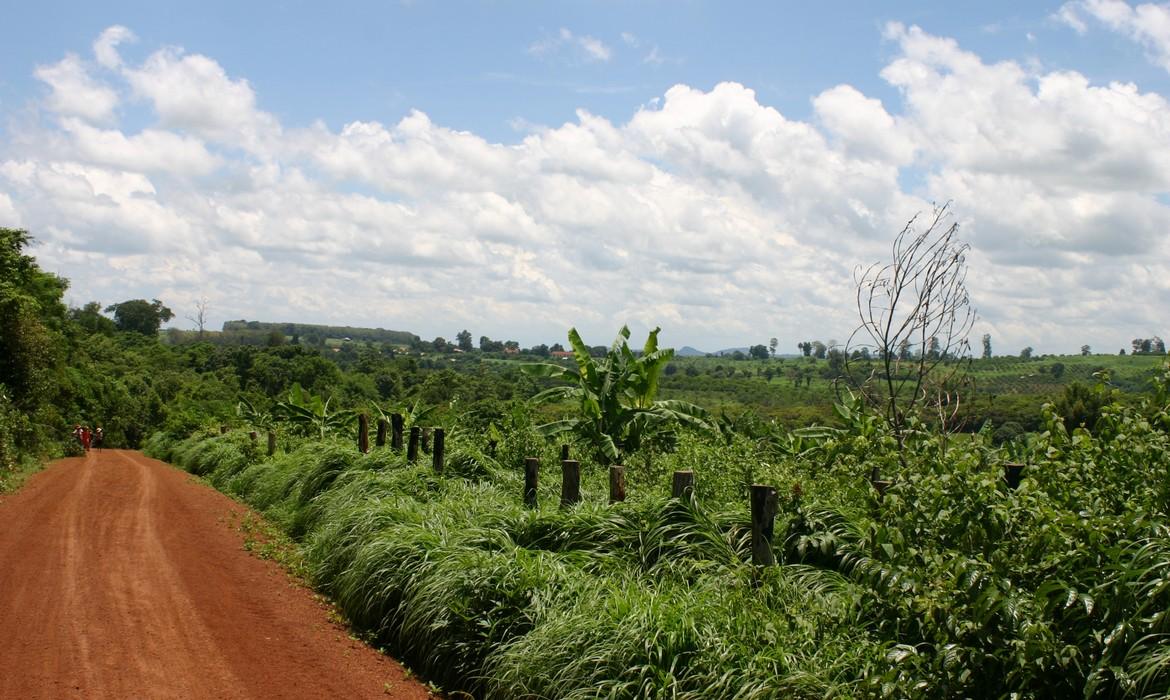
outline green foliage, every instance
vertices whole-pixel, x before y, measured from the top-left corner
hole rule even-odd
[[[117,330],[125,332],[133,332],[152,337],[157,335],[161,324],[174,317],[173,312],[156,298],[149,302],[139,299],[126,301],[108,306],[104,311],[114,314],[114,322]]]
[[[534,402],[568,399],[580,404],[580,415],[540,426],[542,434],[550,436],[565,432],[574,432],[597,452],[605,463],[620,463],[643,446],[662,448],[670,444],[675,426],[681,424],[707,430],[713,427],[704,410],[693,404],[676,400],[656,401],[660,375],[673,356],[673,349],[659,349],[657,343],[658,327],[651,331],[639,356],[628,347],[629,329],[623,326],[609,351],[602,358],[595,358],[574,328],[568,334],[577,368],[548,364],[525,365],[524,370],[534,376],[569,380],[573,385],[551,388],[535,396]]]
[[[1139,403],[1104,405],[1093,432],[1067,425],[1051,407],[1038,418],[1042,433],[1000,448],[987,430],[960,440],[914,423],[902,449],[883,422],[855,398],[837,407],[835,425],[790,432],[763,421],[730,421],[720,438],[689,432],[650,469],[630,474],[630,501],[607,507],[604,464],[584,460],[583,505],[556,510],[558,483],[542,476],[536,511],[521,506],[522,457],[536,455],[555,465],[555,446],[543,442],[519,406],[492,431],[466,430],[458,416],[449,418],[448,472],[442,477],[388,449],[360,455],[349,442],[307,440],[287,454],[263,461],[242,437],[203,435],[180,442],[158,439],[150,446],[252,503],[302,541],[314,582],[335,598],[351,620],[439,684],[487,698],[576,697],[784,698],[1161,697],[1170,679],[1166,646],[1170,589],[1170,414],[1165,401],[1170,372],[1157,380],[1163,391]],[[772,483],[781,494],[774,541],[779,566],[761,572],[750,565],[747,489],[753,483]],[[690,502],[664,498],[675,469],[695,471],[697,492]],[[1023,482],[1014,491],[1004,482],[1003,460],[1024,461]],[[891,484],[881,499],[862,476],[875,465]],[[494,457],[483,450],[488,436],[498,441]]]
[[[314,435],[321,438],[341,430],[353,422],[356,414],[353,410],[339,410],[330,408],[331,398],[324,398],[320,395],[307,393],[299,384],[294,384],[288,395],[286,400],[277,402],[274,407],[274,414],[280,420],[288,422],[294,431],[303,435]]]

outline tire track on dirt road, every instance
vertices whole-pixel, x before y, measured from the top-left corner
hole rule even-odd
[[[246,509],[176,469],[131,451],[106,450],[56,462],[0,504],[0,698],[426,698],[427,690],[416,681],[408,681],[398,664],[348,637],[346,631],[329,621],[327,609],[272,562],[262,561],[242,551],[242,535],[231,526]]]

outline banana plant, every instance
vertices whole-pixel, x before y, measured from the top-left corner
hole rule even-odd
[[[276,417],[272,413],[256,408],[254,404],[244,397],[241,397],[236,408],[236,413],[238,417],[254,428],[260,430],[268,430],[273,427],[276,421]]]
[[[376,405],[374,407],[381,419],[389,421],[392,414],[398,413],[404,416],[404,426],[408,428],[414,425],[420,425],[440,408],[438,404],[424,407],[418,399],[408,409],[404,403],[400,406],[388,406],[384,408]]]
[[[661,373],[674,354],[673,349],[658,349],[658,327],[651,331],[640,355],[635,354],[628,346],[629,328],[623,326],[605,357],[595,359],[575,328],[568,332],[576,367],[539,363],[523,365],[523,371],[533,376],[567,380],[571,385],[553,387],[536,395],[533,400],[538,403],[560,400],[571,400],[580,404],[580,416],[536,426],[539,432],[547,437],[572,431],[596,449],[604,463],[620,463],[644,445],[669,443],[678,424],[710,431],[715,428],[707,413],[702,408],[684,401],[656,400]]]
[[[322,439],[331,432],[341,429],[352,421],[356,413],[351,410],[330,410],[329,405],[332,398],[323,398],[319,395],[308,393],[297,383],[290,389],[287,401],[277,402],[274,407],[275,414],[281,419],[289,422],[306,434],[315,434]]]

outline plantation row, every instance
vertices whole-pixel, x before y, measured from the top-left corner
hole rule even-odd
[[[354,624],[442,686],[492,698],[1164,697],[1170,687],[1170,419],[1163,377],[1158,393],[1138,404],[1106,406],[1093,430],[1068,430],[1050,409],[1040,418],[1045,430],[1027,441],[996,449],[986,431],[967,441],[911,429],[901,451],[882,420],[842,405],[837,427],[752,438],[740,433],[684,432],[670,451],[638,454],[627,462],[628,500],[609,504],[609,470],[582,450],[580,504],[561,508],[556,479],[542,480],[536,509],[524,505],[525,457],[558,464],[558,446],[540,435],[526,411],[514,410],[491,453],[482,430],[455,417],[447,423],[443,474],[393,448],[358,451],[353,440],[284,436],[272,458],[243,433],[155,434],[147,445],[152,455],[179,464],[256,507],[303,544],[315,585],[334,597]],[[776,566],[752,565],[749,487],[755,483],[775,484],[780,494],[773,541]],[[694,472],[692,498],[668,498],[674,471]],[[1004,482],[1004,462],[1026,463],[1017,489]],[[869,482],[874,470],[888,486],[881,497]]]

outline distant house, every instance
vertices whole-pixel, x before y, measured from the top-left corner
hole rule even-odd
[[[519,353],[519,347],[512,347],[506,346],[504,349],[503,354],[514,355]]]
[[[573,352],[569,351],[551,351],[550,356],[557,359],[570,359],[574,356]]]

